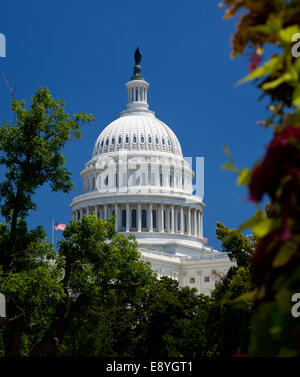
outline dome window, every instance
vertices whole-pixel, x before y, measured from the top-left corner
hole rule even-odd
[[[104,141],[103,139],[101,142],[101,147],[103,147]]]
[[[159,140],[157,136],[155,138],[156,144],[159,144]]]
[[[171,143],[169,138],[168,141],[168,145],[171,146]]]
[[[126,135],[125,142],[127,145],[129,142],[129,137],[130,136]]]
[[[107,147],[109,143],[109,139],[106,139],[106,145]]]
[[[146,209],[143,209],[142,212],[142,228],[147,228],[147,213]]]
[[[141,137],[141,143],[145,144],[143,143],[145,143],[145,139],[143,135]]]
[[[131,224],[132,228],[136,228],[137,226],[137,213],[136,209],[133,209],[131,215]]]
[[[152,225],[155,230],[157,227],[156,211],[154,208],[152,211]]]
[[[122,138],[123,137],[119,136],[118,141],[119,144],[123,143],[122,142]]]
[[[111,143],[113,146],[115,143],[115,138],[113,136]]]
[[[133,143],[136,144],[137,140],[136,135],[134,135],[133,138]]]
[[[152,144],[152,139],[150,135],[148,137],[148,143],[151,144]]]
[[[162,144],[165,145],[165,140],[166,139],[162,138]]]
[[[126,210],[124,210],[126,209],[122,210],[122,228],[126,228]]]

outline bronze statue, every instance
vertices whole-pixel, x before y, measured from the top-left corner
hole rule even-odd
[[[135,64],[135,65],[139,65],[141,61],[142,56],[139,50],[139,47],[137,47],[137,50],[136,48],[134,56]]]

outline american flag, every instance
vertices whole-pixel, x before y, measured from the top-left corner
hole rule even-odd
[[[59,225],[56,221],[54,224],[54,230],[59,230],[64,231],[66,227],[66,225],[61,223]]]
[[[204,237],[203,238],[204,244],[208,244],[208,238]]]

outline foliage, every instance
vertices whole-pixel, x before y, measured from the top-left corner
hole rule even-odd
[[[32,337],[31,334],[38,334],[44,330],[56,304],[63,298],[64,293],[58,282],[58,277],[62,274],[50,261],[55,259],[52,248],[47,242],[44,231],[41,227],[28,231],[25,219],[29,211],[36,208],[32,197],[38,187],[49,183],[53,191],[59,191],[68,192],[73,186],[70,178],[70,174],[65,168],[65,160],[61,151],[68,140],[78,138],[81,134],[80,127],[84,124],[93,120],[92,115],[81,113],[70,116],[64,110],[64,102],[60,100],[54,100],[47,88],[39,88],[32,98],[30,108],[26,110],[24,100],[19,101],[13,98],[11,108],[15,116],[12,124],[5,122],[0,125],[0,163],[4,168],[4,179],[0,186],[0,213],[6,219],[6,224],[0,224],[0,266],[1,270],[0,283],[1,291],[6,294],[8,319],[4,323],[4,327],[1,331],[1,337],[4,341],[7,355],[15,356],[24,350]],[[38,293],[35,297],[33,293],[36,289]]]
[[[55,355],[66,334],[70,328],[74,328],[74,324],[86,319],[93,308],[98,306],[106,308],[115,307],[116,303],[124,308],[135,300],[140,300],[144,293],[148,281],[152,279],[152,270],[140,260],[136,242],[115,232],[113,222],[98,219],[93,214],[76,222],[70,222],[63,234],[65,239],[60,242],[58,253],[54,253],[45,245],[31,245],[30,251],[24,259],[25,268],[20,271],[9,271],[0,275],[1,290],[5,295],[8,301],[13,302],[19,310],[16,318],[8,318],[4,334],[7,346],[6,354],[10,352],[8,346],[11,340],[14,344],[14,355],[26,354],[32,356]],[[11,328],[8,322],[17,323],[18,319],[23,319],[16,328]],[[50,261],[46,259],[46,254],[53,256]],[[115,300],[123,296],[122,302]],[[15,342],[18,334],[18,343]],[[79,336],[77,342],[82,340]],[[99,326],[104,326],[102,321]],[[80,346],[85,346],[83,341]],[[42,246],[45,252],[42,254]]]
[[[223,225],[222,223],[218,222],[216,232],[218,239],[222,241],[222,250],[227,253],[231,261],[235,261],[238,267],[245,266],[249,267],[251,260],[252,256],[254,247],[254,239],[250,237],[245,237],[237,230],[231,230]]]
[[[177,281],[163,276],[160,281],[155,281],[144,304],[146,314],[136,330],[141,333],[138,338],[137,350],[136,355],[140,357],[177,357],[181,356],[190,357],[194,357],[203,355],[203,350],[206,344],[205,333],[206,311],[207,304],[209,300],[206,296],[196,294],[196,290],[188,287],[179,288]]]
[[[204,330],[208,297],[198,295],[195,290],[187,287],[179,288],[178,282],[165,276],[160,280],[151,278],[145,286],[142,296],[132,297],[129,306],[125,296],[116,291],[114,301],[108,306],[101,304],[90,306],[87,315],[83,317],[83,321],[77,321],[70,331],[62,348],[61,355],[90,356],[99,356],[114,357],[118,356],[137,357],[155,357],[198,356],[203,354],[202,349],[205,345]]]
[[[296,38],[299,32],[300,6],[299,1],[269,0],[225,0],[226,9],[225,19],[239,15],[240,19],[232,39],[232,56],[248,53],[247,48],[252,52],[252,57],[261,56],[266,46],[271,46],[272,55],[263,57],[265,62],[259,66],[261,59],[251,62],[249,75],[240,82],[254,80],[262,95],[269,100],[268,108],[271,114],[265,121],[259,123],[274,129],[274,135],[263,158],[255,164],[251,171],[247,169],[247,180],[241,179],[242,171],[239,171],[239,179],[248,186],[251,200],[258,203],[267,194],[271,200],[267,217],[257,214],[244,225],[252,228],[260,238],[255,251],[251,268],[252,282],[258,287],[256,299],[258,311],[253,319],[250,353],[254,356],[300,356],[299,342],[300,324],[291,315],[291,296],[300,289],[300,234],[299,230],[300,208],[299,192],[300,184],[299,174],[300,158],[300,60],[295,53],[297,49]]]
[[[255,288],[251,281],[250,274],[251,256],[255,248],[256,239],[250,236],[245,237],[237,230],[231,230],[218,222],[217,229],[217,234],[222,243],[222,247],[230,256],[235,265],[228,272],[216,285],[211,297],[198,294],[195,289],[187,287],[180,288],[177,281],[163,276],[160,280],[153,279],[148,280],[141,295],[133,297],[128,306],[127,296],[115,291],[109,305],[104,305],[100,302],[89,307],[83,316],[75,318],[74,325],[71,326],[59,351],[61,355],[67,356],[146,357],[204,357],[229,356],[248,352],[250,328],[250,319],[255,310],[252,293]]]
[[[218,238],[222,244],[222,250],[227,253],[235,265],[230,268],[227,273],[216,285],[215,289],[212,293],[208,308],[208,314],[205,328],[208,345],[206,351],[206,356],[231,356],[234,354],[243,354],[248,352],[250,332],[250,319],[255,309],[253,304],[252,293],[254,289],[250,276],[251,257],[255,248],[255,239],[251,236],[245,237],[237,230],[231,230],[218,221],[216,232]]]
[[[3,121],[0,127],[0,165],[5,166],[5,179],[0,185],[0,194],[1,214],[10,226],[10,233],[9,242],[6,248],[2,250],[0,263],[7,269],[17,251],[15,243],[18,219],[24,219],[29,210],[35,209],[35,204],[32,200],[32,196],[37,188],[48,182],[53,190],[67,192],[74,187],[70,179],[70,174],[65,167],[65,160],[61,150],[70,139],[75,139],[81,136],[80,126],[93,120],[93,116],[89,114],[79,113],[71,117],[64,110],[65,103],[61,100],[55,101],[47,88],[39,88],[32,98],[30,108],[26,110],[24,100],[13,99],[11,107],[14,114],[14,120],[12,124]]]

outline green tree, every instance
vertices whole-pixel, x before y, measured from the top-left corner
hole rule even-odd
[[[68,356],[125,357],[136,357],[136,348],[138,340],[138,335],[141,331],[140,326],[147,314],[145,310],[145,301],[148,293],[151,289],[154,277],[149,277],[140,290],[127,291],[123,289],[111,289],[109,293],[110,298],[109,303],[105,302],[98,302],[97,304],[89,305],[84,314],[85,315],[78,315],[74,320],[66,335],[63,343],[59,350],[59,355]]]
[[[234,354],[240,354],[247,353],[249,344],[250,334],[250,319],[254,309],[252,297],[248,295],[254,289],[250,275],[250,271],[252,255],[255,249],[255,239],[251,236],[245,237],[236,229],[231,230],[218,221],[216,232],[218,238],[221,242],[222,246],[222,251],[227,253],[229,257],[235,264],[228,270],[227,274],[216,283],[216,287],[212,293],[208,307],[208,313],[205,327],[208,343],[206,353],[207,356],[230,356]]]
[[[14,256],[14,262],[15,268],[10,268],[7,272],[0,265],[0,290],[6,297],[7,302],[12,306],[13,310],[9,308],[7,319],[2,321],[3,351],[3,355],[12,356],[23,354],[35,338],[41,336],[47,328],[48,324],[54,313],[54,309],[58,304],[64,295],[63,287],[60,282],[62,273],[53,262],[56,255],[47,240],[44,231],[40,228],[28,232],[25,222],[19,221],[17,230],[16,245],[22,247],[26,251]],[[6,241],[9,239],[9,227],[1,223],[1,229],[0,233]]]
[[[118,290],[111,292],[112,296],[108,306],[101,302],[89,306],[85,315],[75,319],[74,324],[70,329],[60,350],[60,355],[75,356],[138,357],[174,357],[178,356],[197,357],[205,354],[206,341],[205,336],[205,325],[208,297],[197,294],[195,289],[191,289],[187,287],[180,288],[177,282],[167,277],[158,280],[153,277],[148,278],[139,294],[128,295],[124,290]]]
[[[0,289],[7,292],[7,309],[9,320],[6,324],[4,335],[6,342],[6,351],[8,355],[16,355],[21,348],[22,332],[26,324],[24,310],[9,287],[9,281],[18,288],[24,279],[24,290],[29,289],[37,277],[30,278],[28,274],[41,267],[40,273],[46,273],[47,267],[44,262],[51,252],[51,247],[46,244],[45,234],[40,227],[32,231],[27,230],[25,219],[29,211],[37,207],[31,198],[39,186],[49,183],[53,191],[59,191],[68,192],[73,186],[70,177],[70,173],[66,170],[64,157],[61,151],[65,144],[71,139],[75,139],[81,136],[80,126],[93,120],[92,115],[81,113],[70,116],[64,110],[64,102],[60,100],[56,101],[51,96],[47,88],[39,88],[31,99],[31,104],[28,111],[25,107],[25,101],[13,99],[11,107],[14,114],[14,119],[12,124],[5,122],[0,125],[0,163],[4,168],[4,179],[0,185],[0,210],[7,223],[0,225],[0,261],[2,282]],[[22,275],[12,275],[18,272]]]
[[[161,280],[156,280],[151,288],[144,305],[145,314],[137,327],[138,341],[137,346],[136,355],[140,357],[177,357],[181,356],[190,357],[194,357],[202,355],[206,343],[204,327],[206,316],[206,305],[209,297],[197,294],[196,289],[191,289],[187,287],[180,288],[176,280],[166,277],[162,277]]]
[[[75,328],[75,332],[80,335],[76,328],[79,323],[89,321],[93,308],[109,308],[116,305],[116,297],[123,297],[121,303],[123,310],[135,300],[141,299],[145,288],[152,277],[152,269],[140,260],[136,242],[115,232],[113,220],[105,221],[98,219],[94,214],[75,222],[70,222],[63,234],[65,238],[59,242],[59,249],[55,254],[47,245],[37,241],[31,244],[27,254],[23,261],[27,267],[18,272],[12,271],[0,274],[0,283],[1,289],[9,301],[15,302],[19,310],[18,316],[23,319],[12,331],[10,327],[4,330],[4,340],[6,335],[9,341],[6,350],[6,354],[11,355],[9,344],[14,343],[14,355],[43,356],[52,356],[56,355],[61,345],[62,353],[66,348],[63,343],[66,335]],[[86,344],[83,338],[79,336],[76,340],[82,350]],[[106,318],[106,324],[102,322],[97,325],[105,328],[109,318]],[[19,321],[9,318],[6,323]],[[94,354],[90,346],[91,355]],[[102,316],[96,316],[100,320]]]
[[[123,235],[118,234],[115,230],[113,221],[104,221],[99,219],[93,214],[76,222],[71,222],[63,233],[64,239],[59,244],[57,263],[59,269],[64,271],[64,276],[61,283],[65,294],[63,299],[56,308],[55,313],[49,327],[43,336],[29,351],[29,356],[55,355],[58,349],[58,345],[62,343],[65,335],[75,317],[79,319],[91,305],[110,306],[114,298],[114,291],[122,292],[127,298],[127,304],[130,304],[130,297],[142,294],[144,287],[152,275],[152,269],[140,260],[136,241],[132,238],[127,238]]]
[[[231,261],[235,262],[238,268],[241,267],[249,268],[254,250],[256,241],[253,235],[247,237],[243,236],[239,230],[234,229],[232,230],[225,226],[219,221],[217,224],[216,232],[217,238],[221,241],[222,245],[222,251],[226,252]]]
[[[17,250],[16,244],[18,220],[24,220],[30,210],[35,209],[36,206],[31,197],[39,186],[49,183],[53,191],[69,192],[73,185],[70,179],[70,174],[65,167],[65,160],[61,150],[70,139],[75,139],[81,136],[80,126],[93,120],[93,115],[81,113],[70,116],[64,110],[65,103],[61,100],[55,101],[47,88],[39,88],[31,99],[31,104],[28,111],[25,107],[25,101],[13,99],[11,107],[14,114],[14,120],[12,124],[3,121],[0,127],[0,163],[5,169],[5,179],[0,185],[0,196],[1,214],[10,226],[9,235],[6,246],[1,248],[0,263],[6,271],[9,267],[16,253],[20,256],[20,249]]]

